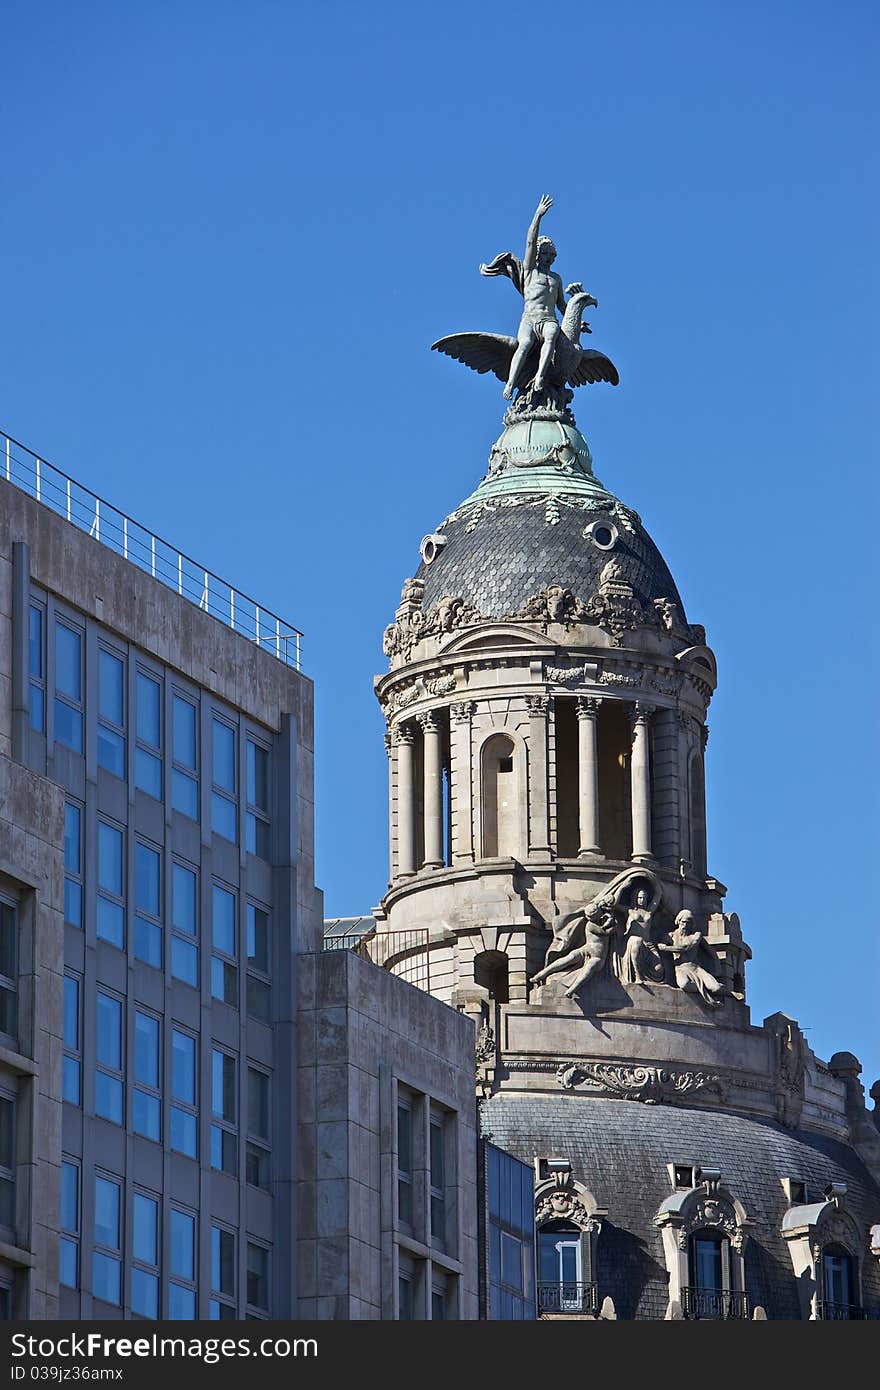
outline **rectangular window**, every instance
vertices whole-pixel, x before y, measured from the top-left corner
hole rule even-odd
[[[160,1052],[161,1031],[158,1018],[136,1009],[134,1025],[134,1065],[135,1081],[132,1106],[133,1112],[132,1127],[135,1132],[159,1143],[161,1136]]]
[[[64,918],[67,923],[79,928],[83,927],[82,833],[82,812],[80,806],[67,801],[65,809],[64,852],[65,865]]]
[[[212,723],[213,782],[212,801],[212,830],[233,843],[237,841],[237,809],[235,800],[237,787],[236,770],[236,737],[234,729],[214,716]]]
[[[141,842],[137,842],[135,853],[135,904],[134,953],[137,958],[158,969],[162,969],[161,882],[161,857],[160,852]]]
[[[0,900],[0,1033],[17,1041],[18,1030],[17,1019],[17,913],[15,907],[10,903]]]
[[[262,1246],[247,1242],[247,1302],[249,1306],[264,1312],[269,1312],[269,1250]]]
[[[81,754],[83,750],[82,671],[82,633],[58,621],[55,630],[55,682],[56,692],[54,708],[55,724],[54,736],[56,741]]]
[[[197,989],[199,984],[199,952],[196,942],[198,930],[198,881],[196,871],[178,863],[174,863],[172,877],[172,915],[171,974]]]
[[[14,1235],[16,1224],[15,1205],[15,1101],[11,1096],[0,1094],[0,1228],[4,1228],[11,1237],[10,1243],[17,1244]]]
[[[98,650],[98,704],[97,759],[99,765],[120,778],[125,778],[126,756],[124,726],[125,686],[125,666],[121,659],[102,647]]]
[[[125,939],[124,878],[125,856],[123,831],[102,821],[98,825],[98,857],[97,936],[120,949],[124,949]]]
[[[236,900],[234,894],[214,883],[212,890],[212,937],[213,951],[211,965],[211,984],[213,997],[235,1006],[238,1000],[237,940],[236,921]]]
[[[132,1206],[132,1258],[131,1281],[131,1308],[134,1313],[147,1318],[157,1319],[159,1315],[159,1268],[158,1235],[159,1205],[157,1199],[135,1191]]]
[[[41,606],[31,603],[29,611],[29,725],[38,732],[45,734],[45,611]]]
[[[78,979],[69,975],[64,976],[63,1009],[63,1100],[77,1106],[81,1105],[80,1011],[80,983]]]
[[[269,980],[269,916],[265,910],[252,903],[247,903],[246,909],[247,927],[247,1012],[251,1016],[265,1022],[271,1022],[271,988]]]
[[[95,1180],[94,1251],[93,1256],[92,1291],[95,1297],[111,1304],[121,1305],[121,1190],[118,1182],[96,1175]]]
[[[446,1249],[446,1195],[445,1120],[439,1113],[435,1112],[431,1115],[429,1127],[430,1197],[430,1214],[431,1244],[442,1249]]]
[[[173,732],[172,802],[174,809],[194,820],[199,820],[198,797],[198,742],[197,709],[191,702],[175,693],[172,706]]]
[[[96,998],[96,1050],[97,1064],[95,1072],[95,1114],[120,1125],[124,1124],[124,1087],[122,1057],[122,1003],[117,999],[98,990]]]
[[[270,1141],[270,1079],[268,1074],[248,1066],[248,1116],[246,1158],[246,1175],[248,1184],[269,1191]]]
[[[211,1226],[211,1318],[235,1318],[235,1237],[233,1233],[218,1226]]]
[[[409,1101],[399,1100],[397,1112],[397,1167],[398,1217],[400,1226],[411,1229],[413,1224],[413,1112]]]
[[[169,1282],[169,1318],[176,1320],[194,1320],[196,1315],[195,1260],[196,1238],[196,1219],[194,1215],[172,1207],[170,1225]]]
[[[172,1102],[170,1114],[171,1133],[170,1144],[171,1148],[192,1158],[197,1158],[198,1148],[197,1080],[197,1043],[194,1037],[175,1028],[172,1032],[172,1083],[171,1088]]]
[[[75,1289],[79,1286],[80,1183],[80,1170],[78,1164],[63,1158],[61,1168],[61,1227],[59,1281],[63,1286]]]
[[[236,1065],[235,1058],[216,1048],[212,1052],[212,1109],[214,1121],[211,1127],[211,1164],[213,1168],[235,1175],[237,1171],[237,1142]]]
[[[271,838],[269,788],[269,750],[247,739],[247,796],[246,847],[248,851],[271,862]]]
[[[161,714],[161,683],[138,670],[136,678],[136,699],[137,703],[136,726],[137,742],[135,756],[135,786],[158,800],[162,800]]]

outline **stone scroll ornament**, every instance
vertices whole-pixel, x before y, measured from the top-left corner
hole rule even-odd
[[[561,277],[551,268],[558,254],[551,238],[539,234],[542,220],[554,201],[546,194],[542,196],[527,232],[523,261],[508,250],[480,267],[481,275],[508,277],[525,302],[516,337],[484,332],[457,333],[434,342],[432,348],[461,362],[481,374],[492,372],[504,383],[504,399],[514,401],[507,415],[511,418],[571,418],[568,408],[574,394],[570,388],[599,381],[617,385],[620,379],[616,367],[604,353],[580,347],[581,334],[592,331],[582,318],[587,306],[597,307],[597,300],[578,283],[572,283],[564,291]]]
[[[653,1065],[578,1062],[561,1065],[557,1072],[557,1080],[562,1089],[573,1090],[580,1086],[617,1098],[641,1101],[648,1104],[669,1103],[680,1097],[703,1091],[721,1091],[721,1078],[703,1070],[681,1070]]]

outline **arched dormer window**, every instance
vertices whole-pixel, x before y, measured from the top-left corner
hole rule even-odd
[[[856,1290],[856,1269],[853,1257],[846,1248],[838,1244],[829,1244],[823,1247],[821,1257],[821,1292],[820,1315],[823,1320],[850,1320],[861,1313]]]
[[[523,781],[522,770],[518,765],[523,753],[506,733],[497,733],[490,736],[484,744],[481,753],[481,848],[483,858],[507,857],[522,858],[525,845],[524,800],[521,791]]]
[[[802,1305],[802,1317],[812,1320],[857,1320],[865,1316],[861,1301],[861,1267],[862,1238],[858,1225],[846,1208],[846,1186],[841,1183],[831,1183],[825,1191],[825,1199],[820,1202],[791,1204],[783,1216],[782,1234],[787,1243]]]
[[[699,1228],[688,1237],[689,1283],[683,1289],[682,1307],[686,1318],[716,1319],[729,1317],[732,1288],[730,1239],[719,1230],[711,1228]]]
[[[535,1189],[538,1272],[538,1315],[553,1316],[571,1314],[596,1317],[599,1309],[599,1293],[596,1281],[596,1245],[605,1213],[597,1204],[592,1194],[572,1179],[570,1166],[565,1160],[541,1159],[540,1173],[547,1174]]]
[[[705,876],[707,869],[705,771],[702,752],[695,752],[691,758],[689,772],[690,842],[690,858],[696,876]]]
[[[654,1222],[661,1229],[668,1274],[670,1303],[680,1307],[679,1316],[697,1319],[747,1318],[749,1313],[747,1292],[745,1286],[744,1245],[750,1223],[741,1204],[721,1185],[719,1170],[701,1169],[701,1182],[695,1187],[677,1192],[662,1202]]]

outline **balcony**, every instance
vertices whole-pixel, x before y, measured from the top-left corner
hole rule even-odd
[[[871,1318],[871,1313],[863,1307],[857,1305],[836,1303],[823,1300],[817,1302],[816,1316],[818,1320],[867,1320]]]
[[[710,1290],[687,1286],[683,1288],[681,1302],[685,1318],[708,1320],[747,1319],[749,1315],[748,1296],[743,1292],[728,1290]]]
[[[573,1282],[545,1282],[538,1284],[538,1314],[596,1316],[599,1307],[598,1288],[597,1283]]]

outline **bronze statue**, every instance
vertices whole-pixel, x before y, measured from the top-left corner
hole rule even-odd
[[[527,232],[525,255],[522,261],[510,252],[501,253],[491,262],[480,266],[481,274],[488,276],[506,275],[525,299],[517,338],[489,333],[459,333],[434,342],[433,349],[459,360],[481,374],[491,371],[505,383],[504,397],[509,400],[518,389],[518,400],[529,407],[547,405],[563,410],[572,396],[565,388],[598,381],[619,384],[617,368],[602,352],[580,348],[580,334],[591,331],[581,316],[588,305],[596,307],[598,301],[577,283],[570,284],[564,294],[560,276],[551,269],[557,253],[552,239],[539,235],[540,222],[554,201],[547,195],[542,196]],[[557,318],[557,309],[563,315],[561,323]]]

